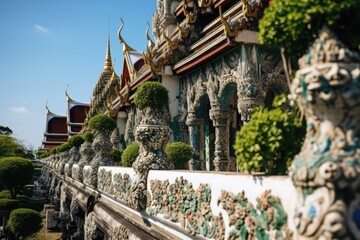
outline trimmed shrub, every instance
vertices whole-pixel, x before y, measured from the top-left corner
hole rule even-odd
[[[32,235],[38,232],[42,227],[42,219],[40,213],[30,209],[23,208],[19,208],[19,209],[14,210],[10,213],[10,217],[8,223],[8,227],[10,231],[19,236],[23,237],[27,237]]]
[[[7,199],[11,198],[11,194],[9,190],[4,190],[0,192],[0,199]]]
[[[92,132],[90,131],[86,131],[82,136],[82,139],[83,137],[84,141],[87,141],[92,142],[94,138],[94,136]]]
[[[76,147],[80,147],[81,145],[82,143],[83,145],[84,140],[81,136],[77,135],[75,135],[71,137],[68,142],[71,145],[69,146]]]
[[[167,154],[169,160],[173,162],[175,169],[186,169],[185,167],[185,163],[186,163],[190,160],[192,155],[193,149],[192,147],[182,142],[172,142],[174,143],[167,144],[165,149],[165,153]]]
[[[16,209],[20,207],[20,204],[18,200],[16,199],[7,199],[4,198],[0,199],[0,215],[3,216],[8,216],[12,210]]]
[[[240,129],[237,133],[234,147],[236,154],[238,166],[241,171],[250,172],[264,171],[268,174],[276,175],[277,174],[286,174],[287,169],[294,157],[300,151],[305,134],[305,125],[299,116],[297,109],[292,109],[286,101],[286,95],[284,94],[276,97],[273,103],[273,109],[269,110],[262,107],[255,109],[249,122]]]
[[[121,158],[122,166],[127,167],[131,167],[133,163],[136,159],[139,154],[139,149],[140,147],[138,142],[134,142],[128,146],[123,152],[121,156]]]
[[[18,157],[9,157],[0,159],[0,183],[5,187],[3,188],[10,190],[12,200],[15,199],[17,194],[20,190],[23,187],[31,181],[33,177],[34,171],[34,167],[32,162],[26,159]]]
[[[111,151],[111,157],[113,162],[117,163],[121,162],[121,156],[122,154],[120,150],[116,148],[113,148]]]
[[[67,142],[62,144],[56,148],[57,153],[66,152],[64,151],[69,151],[71,149],[71,145]]]
[[[135,105],[140,109],[145,109],[143,108],[149,107],[155,110],[162,111],[168,108],[169,102],[168,91],[161,83],[155,82],[146,82],[142,84],[141,84],[139,88],[137,89],[134,100],[135,101]]]
[[[108,134],[113,131],[116,127],[116,121],[110,117],[104,114],[100,114],[91,118],[88,123],[89,128],[92,129],[104,132]]]

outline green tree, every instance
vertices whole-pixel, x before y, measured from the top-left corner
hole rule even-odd
[[[305,53],[307,49],[314,40],[322,26],[327,25],[335,31],[340,39],[351,48],[358,51],[360,50],[360,32],[354,30],[358,28],[358,24],[360,21],[360,0],[315,0],[311,1],[305,0],[277,0],[272,2],[265,11],[263,16],[259,23],[259,39],[261,43],[281,48],[281,53],[286,75],[289,82],[292,77],[292,65],[296,67],[296,60]]]
[[[21,146],[17,141],[16,139],[9,135],[0,135],[0,158],[4,157],[15,156],[16,154],[16,152]]]
[[[34,167],[31,161],[20,157],[8,157],[0,159],[0,184],[2,184],[4,188],[9,190],[11,194],[11,199],[15,199],[20,190],[27,184],[32,180],[34,172]]]
[[[131,167],[133,163],[136,159],[139,154],[139,150],[140,146],[138,142],[133,142],[124,150],[121,156],[121,158],[122,166],[127,167]]]
[[[174,163],[175,169],[185,169],[185,163],[186,163],[190,160],[192,155],[193,149],[192,147],[182,142],[172,142],[174,143],[167,144],[165,150],[166,153],[169,159],[170,160]]]
[[[250,172],[263,170],[269,174],[285,174],[288,166],[291,162],[296,153],[298,153],[302,144],[305,134],[305,125],[300,117],[298,117],[298,110],[294,110],[287,104],[285,95],[278,95],[273,102],[273,109],[269,110],[262,107],[255,109],[249,122],[245,125],[237,132],[236,141],[234,147],[236,154],[238,166],[241,171]]]
[[[30,209],[24,208],[14,209],[10,214],[10,217],[8,222],[8,226],[9,230],[15,234],[17,236],[23,238],[23,239],[36,233],[42,228],[42,219],[40,213],[36,211]]]

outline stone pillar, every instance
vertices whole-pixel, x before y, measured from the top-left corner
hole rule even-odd
[[[172,162],[168,160],[165,154],[164,149],[171,135],[171,132],[169,127],[170,119],[169,109],[163,112],[155,111],[149,107],[142,110],[138,109],[138,123],[135,132],[136,141],[138,141],[140,145],[139,155],[132,165],[137,176],[137,182],[131,189],[132,207],[139,211],[145,210],[147,201],[147,179],[149,170],[168,170],[174,168]]]
[[[229,122],[229,110],[223,110],[219,107],[214,107],[210,109],[210,118],[212,121],[215,128],[215,144],[214,161],[215,171],[227,171],[229,166],[228,154],[229,136],[228,122]]]
[[[74,146],[74,147],[71,148],[69,152],[69,160],[67,164],[66,165],[65,171],[65,175],[71,177],[72,175],[72,168],[74,164],[77,164],[80,159],[80,157],[79,148]]]
[[[189,130],[189,141],[190,145],[193,149],[193,152],[191,160],[189,162],[189,169],[192,170],[199,170],[204,169],[204,163],[201,162],[200,157],[200,125],[202,124],[203,120],[201,119],[197,119],[194,112],[189,112],[186,121],[186,125],[188,126]]]
[[[92,142],[88,140],[87,140],[81,145],[80,149],[80,153],[81,157],[79,162],[77,166],[77,169],[73,169],[73,175],[72,173],[73,178],[82,182],[83,178],[83,169],[85,165],[90,165],[91,160],[93,159],[94,153],[93,149],[92,148]]]
[[[291,97],[296,100],[300,108],[305,114],[307,125],[307,134],[301,151],[295,158],[291,168],[290,175],[298,193],[294,220],[296,229],[295,238],[300,240],[319,239],[360,239],[360,116],[360,58],[358,53],[352,52],[344,46],[328,28],[323,28],[309,52],[299,60],[300,70],[296,73],[296,77],[291,86]]]
[[[111,138],[110,138],[112,145],[113,148],[115,148],[119,149],[120,137],[119,133],[119,129],[117,128],[115,128],[111,135]]]
[[[59,174],[64,175],[65,170],[65,166],[69,160],[69,152],[67,151],[63,151],[65,152],[60,153],[60,160],[57,166],[58,166],[57,169],[58,173],[61,173]]]
[[[95,188],[97,187],[97,178],[98,168],[101,166],[108,166],[112,165],[112,161],[110,156],[111,148],[112,150],[112,145],[109,138],[106,133],[101,131],[95,130],[94,137],[95,137],[93,143],[92,142],[92,147],[95,153],[95,155],[93,159],[90,164],[91,168],[91,170],[90,185]]]

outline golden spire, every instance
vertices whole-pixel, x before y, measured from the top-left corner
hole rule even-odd
[[[121,20],[122,24],[119,29],[118,32],[118,37],[121,43],[123,43],[123,54],[124,54],[128,51],[136,51],[128,45],[125,41],[121,35],[121,32],[124,26],[124,22],[122,18],[119,19]]]
[[[147,26],[146,33],[146,38],[148,41],[148,46],[151,48],[149,49],[154,49],[152,48],[156,45],[155,44],[150,37],[148,33],[150,26],[149,22],[147,22],[148,28]]]
[[[104,67],[104,72],[111,72],[112,70],[111,51],[110,53],[110,36],[109,34],[107,44],[106,57]]]
[[[47,99],[46,106],[45,107],[47,111],[47,115],[54,114],[49,110],[48,105],[48,101]]]
[[[65,94],[67,98],[67,102],[73,101],[68,94],[68,92],[67,92],[69,87],[67,83],[67,87],[65,91]]]

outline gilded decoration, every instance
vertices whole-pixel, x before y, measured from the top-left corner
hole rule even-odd
[[[261,196],[256,198],[257,203],[255,207],[246,197],[244,191],[241,192],[235,195],[233,193],[222,190],[221,196],[218,200],[218,204],[226,211],[229,217],[229,225],[230,229],[228,233],[228,240],[243,239],[249,240],[256,239],[292,239],[292,234],[287,227],[287,216],[282,206],[281,200],[273,195],[272,197],[270,190],[264,192]]]
[[[300,69],[296,74],[291,86],[291,98],[296,101],[305,115],[307,123],[307,132],[302,151],[296,156],[292,165],[290,174],[297,191],[297,203],[294,221],[296,226],[298,239],[360,239],[360,158],[360,130],[359,126],[360,118],[360,58],[358,54],[347,49],[328,28],[324,27],[308,53],[299,60]]]
[[[180,224],[183,228],[187,229],[190,234],[194,236],[199,235],[212,239],[224,239],[225,229],[224,223],[221,214],[218,216],[214,216],[210,206],[211,196],[211,187],[207,184],[201,184],[198,189],[194,189],[191,183],[181,177],[176,179],[174,184],[170,184],[168,180],[161,181],[159,180],[150,180],[150,187],[152,195],[150,205],[146,210],[151,215],[161,215],[166,219]]]

